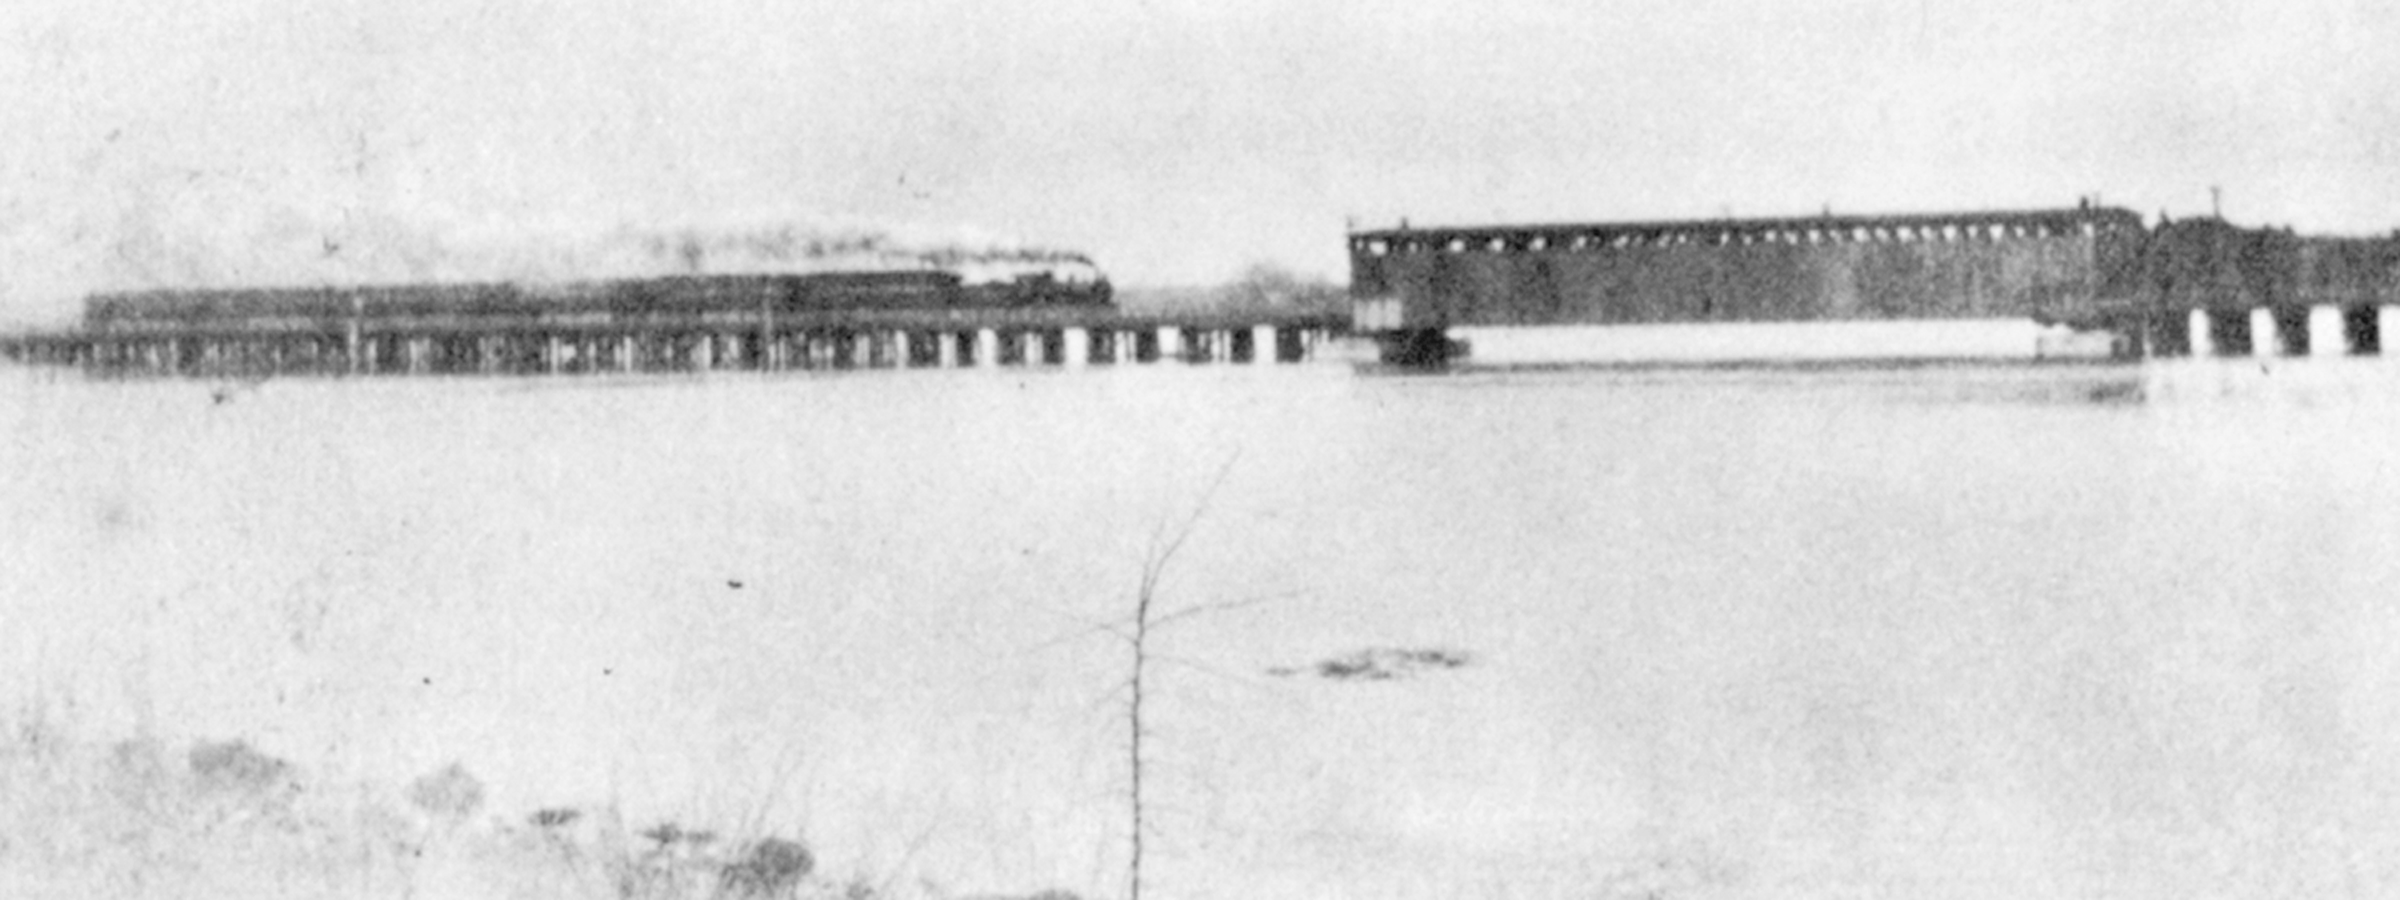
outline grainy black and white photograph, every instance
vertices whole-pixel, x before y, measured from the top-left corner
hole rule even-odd
[[[2400,13],[2368,1],[1905,0],[780,2],[765,0],[15,0],[0,9],[0,897],[490,900],[1701,900],[1705,898],[2360,898],[2400,896],[2400,359]]]

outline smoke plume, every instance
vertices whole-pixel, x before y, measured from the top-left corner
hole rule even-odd
[[[896,225],[784,212],[613,222],[466,222],[365,210],[318,210],[287,206],[251,207],[202,194],[140,197],[114,213],[56,225],[50,233],[21,231],[9,242],[20,310],[63,319],[87,292],[149,289],[499,282],[534,284],[671,275],[933,270],[957,272],[972,284],[1046,270],[1070,279],[1098,277],[1097,269],[1080,253],[1026,244],[973,229]]]

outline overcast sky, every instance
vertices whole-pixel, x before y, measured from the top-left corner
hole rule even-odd
[[[1080,3],[541,0],[220,0],[12,0],[0,14],[0,313],[12,320],[58,316],[90,287],[175,280],[182,271],[145,255],[191,231],[322,231],[327,265],[357,274],[415,230],[772,216],[995,235],[1087,251],[1123,285],[1221,280],[1256,261],[1342,278],[1344,224],[1578,220],[2072,205],[2085,192],[2148,213],[2206,211],[2209,185],[2222,185],[2230,218],[2326,231],[2386,232],[2400,221],[2400,16],[2380,2],[1552,2],[1163,0]],[[209,268],[215,278],[290,278],[290,266]]]

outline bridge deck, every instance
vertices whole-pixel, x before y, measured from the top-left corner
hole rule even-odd
[[[201,375],[238,373],[483,374],[911,367],[1008,364],[1150,363],[1161,359],[1294,362],[1307,358],[1327,337],[1348,331],[1347,314],[1287,311],[1144,314],[1098,306],[959,310],[919,309],[683,314],[582,314],[571,316],[301,317],[193,321],[107,320],[80,328],[0,336],[0,354],[12,359],[119,373]]]

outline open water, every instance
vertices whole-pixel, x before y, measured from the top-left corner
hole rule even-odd
[[[0,687],[95,737],[245,738],[326,776],[392,787],[456,759],[491,787],[491,815],[600,802],[696,824],[764,821],[806,833],[827,870],[887,872],[952,891],[1062,888],[1121,896],[1127,778],[1121,623],[1162,543],[1190,525],[1158,583],[1161,609],[1218,605],[1160,630],[1149,690],[1150,889],[1161,897],[2385,897],[2400,889],[2400,363],[2369,359],[2033,366],[2024,364],[1582,369],[1391,376],[1328,366],[581,380],[274,381],[213,397],[210,384],[8,374],[0,401]],[[1325,674],[1376,648],[1438,651],[1461,666],[1398,667],[1387,680]]]

